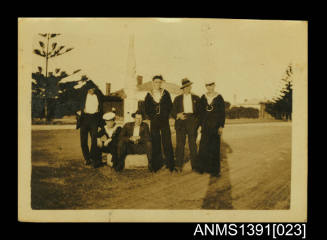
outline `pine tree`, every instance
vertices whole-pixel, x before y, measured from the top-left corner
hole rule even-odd
[[[293,82],[293,69],[292,64],[289,64],[286,70],[286,72],[285,77],[281,79],[282,83],[284,86],[281,90],[278,97],[274,99],[273,100],[273,101],[266,104],[266,111],[272,115],[274,117],[278,119],[282,119],[291,120],[292,118],[292,104]]]
[[[57,57],[66,53],[70,52],[74,48],[67,48],[63,45],[59,46],[57,42],[53,42],[54,38],[60,35],[62,35],[58,33],[42,33],[38,34],[46,41],[39,41],[40,49],[34,49],[34,53],[39,56],[44,58],[45,62],[45,73],[40,65],[37,72],[32,73],[32,92],[33,96],[43,100],[37,105],[43,105],[44,115],[45,119],[48,121],[50,120],[49,109],[49,101],[59,98],[60,94],[65,91],[65,86],[68,85],[60,82],[63,79],[73,74],[80,72],[82,70],[78,69],[70,74],[58,68],[56,68],[53,73],[48,71],[48,63],[51,58]],[[35,108],[35,104],[31,105]]]

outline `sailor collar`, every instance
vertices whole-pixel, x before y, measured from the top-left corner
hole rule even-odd
[[[165,94],[165,89],[161,88],[159,102],[157,103],[161,103],[160,102],[162,98]],[[158,102],[157,101],[155,101],[154,92],[153,88],[150,92],[149,90],[149,93],[155,102]]]
[[[112,128],[108,128],[106,124],[104,127],[104,128],[107,134],[109,135],[110,132],[108,131],[111,130],[112,132],[112,134],[116,131],[119,126],[118,124],[114,124],[116,125]]]
[[[211,97],[207,95],[207,93],[204,94],[207,100],[210,99],[214,99],[215,98],[220,94],[218,92],[214,92],[216,93]]]
[[[206,92],[205,95],[207,102],[206,111],[210,112],[214,109],[213,105],[213,101],[219,94],[216,92],[212,97],[208,96]]]

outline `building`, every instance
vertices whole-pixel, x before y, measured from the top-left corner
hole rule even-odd
[[[260,102],[262,102],[262,100],[258,99],[244,99],[244,101],[242,102],[237,102],[233,101],[235,102],[230,106],[233,107],[241,107],[248,108],[252,107],[250,108],[255,108],[259,110],[260,110]]]
[[[116,115],[123,117],[124,109],[123,98],[124,100],[124,95],[120,92],[111,93],[111,83],[106,83],[106,93],[103,97],[103,109],[104,113],[107,112],[111,111],[115,111]]]
[[[259,118],[274,118],[267,112],[266,111],[266,104],[269,102],[265,99],[255,99],[257,98],[249,99],[244,99],[244,101],[242,102],[237,102],[237,97],[235,94],[233,97],[233,103],[230,108],[235,107],[254,108],[259,110]]]

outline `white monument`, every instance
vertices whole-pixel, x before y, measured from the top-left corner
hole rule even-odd
[[[134,35],[130,35],[129,40],[128,56],[127,61],[127,69],[125,79],[125,83],[124,90],[127,96],[124,100],[124,123],[133,121],[133,119],[130,115],[136,111],[138,106],[136,80],[136,63],[134,51]]]
[[[140,97],[137,90],[136,69],[136,63],[134,51],[134,35],[130,35],[129,40],[128,56],[127,63],[127,69],[125,79],[125,83],[124,90],[126,97],[124,100],[124,123],[133,121],[132,114],[137,110],[138,106],[138,101]],[[136,168],[140,167],[142,168],[146,168],[148,164],[147,156],[146,154],[136,155],[134,154],[132,155],[128,154],[125,159],[125,168]]]

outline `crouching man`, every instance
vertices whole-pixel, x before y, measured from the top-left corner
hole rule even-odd
[[[98,158],[101,159],[102,157],[102,152],[106,153],[110,153],[112,156],[111,160],[112,164],[112,167],[116,170],[117,170],[118,164],[118,158],[117,147],[119,139],[119,137],[122,127],[118,125],[115,121],[115,113],[111,112],[109,112],[103,115],[103,119],[105,123],[100,129],[97,136]]]
[[[120,134],[120,138],[118,144],[118,155],[119,163],[117,169],[119,171],[123,170],[125,165],[125,159],[128,154],[146,154],[148,159],[148,167],[151,172],[152,170],[152,147],[150,137],[150,133],[149,128],[147,124],[143,122],[143,117],[142,112],[138,111],[132,114],[133,119],[134,117],[134,122],[130,122],[125,124]]]

